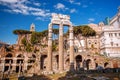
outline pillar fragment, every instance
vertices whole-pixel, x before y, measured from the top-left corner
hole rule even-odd
[[[70,41],[69,39],[70,43],[70,71],[73,71],[74,69],[74,53],[73,40],[73,28],[74,27],[70,26],[69,31],[69,37]]]
[[[52,26],[53,25],[49,24],[49,28],[48,37],[48,50],[47,61],[48,59],[47,65],[47,69],[48,71],[52,71]]]

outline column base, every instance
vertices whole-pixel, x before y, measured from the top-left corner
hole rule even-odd
[[[74,67],[74,63],[70,63],[70,69],[69,70],[71,71],[75,71]]]

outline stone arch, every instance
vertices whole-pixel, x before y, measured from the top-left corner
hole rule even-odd
[[[17,60],[16,64],[17,64],[16,68],[16,72],[22,72],[23,71],[23,67],[24,59],[25,58],[23,54],[18,54],[17,56]]]
[[[70,59],[68,57],[65,61],[65,69],[67,70],[71,67],[69,66],[70,64]]]
[[[36,55],[34,54],[31,55],[33,56],[31,57],[36,58]]]
[[[40,62],[41,60],[40,64],[40,68],[43,70],[46,69],[47,65],[46,66],[47,59],[47,55],[41,55]]]
[[[8,53],[8,55],[7,53],[5,57],[12,57],[14,56],[10,53]]]
[[[31,54],[31,57],[28,59],[29,63],[35,63],[36,59],[36,55],[35,54]]]
[[[107,62],[104,63],[104,68],[108,68],[106,67],[110,64]]]
[[[86,62],[86,67],[88,71],[90,68],[91,59],[87,59]]]
[[[57,55],[55,56],[56,62],[56,69],[60,68],[59,67],[59,55]]]
[[[77,55],[75,58],[75,63],[76,63],[75,67],[76,65],[76,70],[79,70],[82,65],[81,66],[82,60],[82,56],[81,55]]]
[[[5,66],[4,71],[11,71],[12,69],[13,60],[13,56],[12,53],[9,53],[5,55]]]

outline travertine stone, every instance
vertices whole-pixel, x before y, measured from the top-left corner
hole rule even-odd
[[[63,47],[63,28],[62,24],[60,24],[59,31],[59,71],[63,71],[64,67],[64,60]]]

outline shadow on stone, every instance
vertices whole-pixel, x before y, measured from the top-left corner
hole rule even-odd
[[[31,77],[26,77],[25,80],[50,80],[52,79],[47,76],[43,75],[34,75]]]

